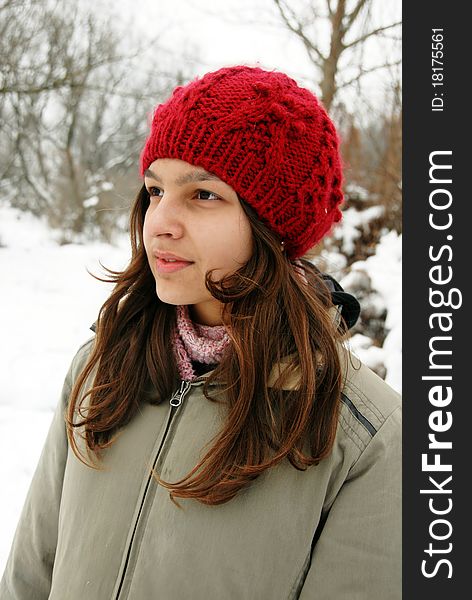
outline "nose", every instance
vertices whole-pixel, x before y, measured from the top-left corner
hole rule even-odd
[[[179,207],[178,198],[170,194],[164,193],[161,198],[150,199],[150,203],[145,215],[144,226],[144,231],[146,235],[153,237],[164,235],[170,235],[173,237],[178,238],[182,236],[183,232],[182,209]]]

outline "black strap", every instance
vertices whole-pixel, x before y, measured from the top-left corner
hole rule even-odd
[[[323,273],[322,274],[323,279],[330,290],[333,304],[341,307],[341,314],[348,328],[351,329],[356,323],[360,315],[361,308],[359,302],[352,294],[346,292],[335,278],[327,274]]]

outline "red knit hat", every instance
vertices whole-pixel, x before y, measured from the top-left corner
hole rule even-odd
[[[288,257],[292,260],[303,255],[321,239],[341,217],[339,206],[342,201],[342,174],[338,135],[330,118],[314,94],[283,73],[264,70],[258,67],[236,66],[219,69],[174,90],[172,96],[155,110],[150,134],[141,155],[141,174],[157,158],[177,158],[212,172],[233,188],[256,212],[260,220],[284,242]]]

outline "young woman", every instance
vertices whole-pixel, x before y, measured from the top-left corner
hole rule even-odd
[[[342,341],[358,307],[329,277],[322,276],[309,260],[298,260],[339,222],[342,178],[338,136],[330,119],[314,95],[284,74],[246,66],[223,68],[176,89],[166,103],[157,107],[141,159],[143,185],[131,210],[131,261],[123,272],[109,272],[116,285],[94,325],[95,336],[77,351],[22,512],[0,590],[1,599],[119,600],[248,599],[384,600],[401,598],[401,459],[400,396],[343,348]]]

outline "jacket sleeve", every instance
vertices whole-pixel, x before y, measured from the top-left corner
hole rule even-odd
[[[60,399],[55,410],[49,430],[23,506],[4,573],[0,585],[0,600],[46,600],[49,596],[58,532],[58,522],[63,480],[68,448],[64,413],[72,386],[74,365],[77,357],[76,355],[65,378]]]
[[[351,469],[348,476],[330,509],[313,550],[311,564],[299,596],[301,600],[400,600],[402,596],[401,545],[402,541],[401,466],[401,410],[399,406],[387,419],[371,440]]]

